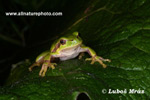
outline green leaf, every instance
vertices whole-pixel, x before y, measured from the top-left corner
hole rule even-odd
[[[28,65],[21,65],[12,72],[13,73],[9,78],[7,84],[12,83],[11,87],[9,85],[0,89],[0,99],[12,99],[16,100],[18,99],[25,100],[29,99],[34,100],[34,99],[39,100],[75,100],[75,98],[80,98],[81,95],[92,100],[146,100],[150,99],[150,48],[150,6],[149,8],[150,2],[149,0],[132,0],[128,1],[124,0],[99,0],[93,0],[82,13],[76,16],[76,21],[72,21],[73,24],[69,26],[64,33],[71,33],[75,31],[79,31],[84,42],[88,46],[92,48],[102,57],[111,59],[113,61],[110,63],[105,63],[109,66],[104,70],[98,63],[91,65],[90,62],[84,62],[85,57],[82,60],[74,59],[58,63],[56,70],[48,69],[46,76],[42,78],[38,76],[40,69],[39,67],[35,68],[32,73],[28,71]],[[127,90],[127,93],[109,93],[110,90]],[[134,89],[138,91],[135,93],[129,93],[130,89]]]

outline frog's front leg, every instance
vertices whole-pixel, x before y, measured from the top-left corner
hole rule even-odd
[[[51,63],[50,60],[48,60],[44,61],[44,63],[42,65],[42,67],[39,73],[39,77],[40,76],[44,77],[46,72],[47,72],[47,68],[49,67],[53,69],[55,69],[55,65],[58,65],[55,63]]]
[[[39,77],[40,76],[44,77],[46,72],[47,72],[47,68],[49,67],[53,69],[55,69],[55,67],[57,64],[56,63],[52,63],[51,60],[57,56],[54,57],[55,54],[56,56],[56,53],[51,53],[45,57],[44,60],[44,64],[43,62],[42,67],[39,73]]]
[[[90,47],[82,46],[81,48],[81,52],[87,52],[91,57],[92,58],[87,58],[84,60],[88,61],[86,60],[91,60],[91,64],[94,64],[96,61],[100,63],[103,67],[104,68],[108,67],[102,62],[105,61],[111,62],[111,60],[102,58],[102,57],[96,55],[96,52],[92,49]]]

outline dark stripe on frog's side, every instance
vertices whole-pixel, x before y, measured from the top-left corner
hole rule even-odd
[[[56,52],[56,50],[60,47],[60,43],[57,43],[55,47],[52,51],[52,52]]]
[[[56,50],[61,46],[59,45],[63,45],[66,44],[66,40],[62,39],[60,41],[59,39],[60,42],[56,44],[55,48],[51,51],[54,52],[58,51]],[[62,42],[62,43],[61,44],[61,42]],[[58,42],[58,41],[57,41],[57,42]]]
[[[76,49],[78,49],[75,47],[81,46],[79,45],[81,44],[77,45],[73,47],[69,47],[62,50],[62,52],[65,51],[67,51],[73,48]]]

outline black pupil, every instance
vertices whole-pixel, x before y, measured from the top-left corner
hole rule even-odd
[[[60,43],[63,44],[64,44],[64,40],[60,40]]]

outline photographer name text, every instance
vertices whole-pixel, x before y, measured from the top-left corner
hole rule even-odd
[[[131,94],[144,94],[144,90],[141,90],[140,88],[138,89],[121,89],[123,90],[119,89],[114,89],[116,90],[110,89],[108,90],[108,94],[128,94],[126,93]]]

